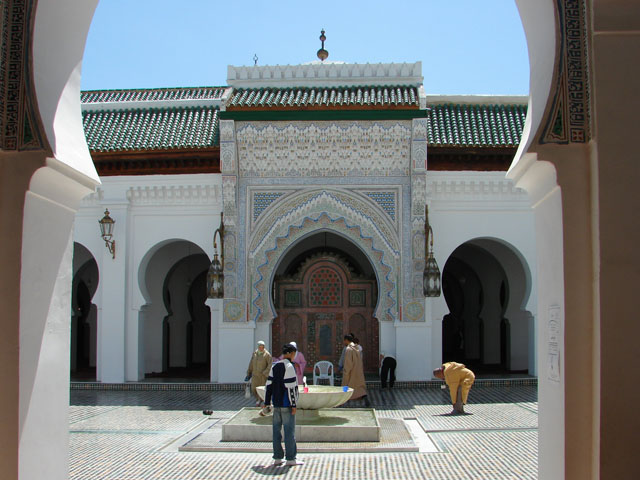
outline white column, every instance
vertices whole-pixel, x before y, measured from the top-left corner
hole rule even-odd
[[[110,215],[115,221],[113,238],[116,242],[114,259],[105,246],[99,264],[100,277],[101,303],[98,307],[98,340],[97,363],[97,380],[104,383],[119,383],[125,381],[125,349],[130,354],[130,346],[127,342],[125,325],[126,317],[125,294],[127,290],[126,283],[127,205],[117,205],[112,203],[105,206],[109,209]],[[99,228],[96,224],[96,235],[100,234]]]
[[[540,410],[546,413],[539,418],[539,478],[563,478],[564,470],[565,435],[564,354],[564,297],[562,201],[560,188],[557,184],[555,167],[550,163],[537,160],[536,154],[526,154],[508,174],[516,181],[516,186],[526,189],[530,196],[535,217],[537,289],[537,303],[535,317],[537,352],[538,397]]]
[[[255,346],[254,338],[256,326],[254,322],[223,322],[223,299],[207,299],[206,304],[211,310],[211,346],[212,350],[211,359],[211,381],[221,383],[238,383],[244,380],[246,373],[246,369]]]
[[[389,321],[379,321],[379,351],[392,355],[395,357],[397,352],[395,327],[393,322]]]
[[[219,324],[222,323],[223,317],[223,299],[207,299],[205,303],[210,309],[211,315],[211,337],[210,342],[211,348],[210,380],[213,384],[219,382],[219,370],[221,363],[219,343]]]
[[[126,328],[125,335],[126,342],[125,365],[125,381],[139,381],[144,379],[145,352],[144,345],[144,313],[138,308],[133,307],[127,310]]]
[[[396,353],[397,366],[396,373],[397,380],[402,381],[414,381],[430,379],[430,375],[429,364],[424,352],[427,352],[430,340],[430,326],[425,322],[394,322],[397,348]]]
[[[34,174],[25,197],[21,260],[19,345],[16,349],[19,356],[19,415],[18,460],[19,478],[26,480],[46,478],[59,479],[68,478],[68,451],[69,439],[68,418],[69,392],[71,295],[72,277],[72,242],[71,233],[77,206],[81,198],[89,192],[89,187],[49,167],[43,167]]]

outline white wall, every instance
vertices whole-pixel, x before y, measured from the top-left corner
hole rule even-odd
[[[530,197],[526,191],[516,188],[513,181],[506,179],[504,172],[429,172],[427,183],[430,201],[429,220],[434,232],[434,254],[441,271],[455,249],[468,241],[485,238],[499,241],[508,244],[519,253],[531,272],[532,288],[526,307],[535,317],[537,301],[536,266],[537,261],[535,219]],[[430,369],[436,368],[441,364],[442,346],[442,318],[449,312],[443,295],[431,300],[432,331],[430,349]],[[533,366],[529,366],[530,372],[535,370]]]
[[[213,254],[213,231],[219,226],[221,206],[221,176],[216,174],[165,175],[106,177],[102,179],[103,184],[96,193],[85,199],[76,218],[74,239],[87,247],[96,258],[101,276],[100,287],[93,300],[98,307],[98,329],[99,335],[97,375],[99,381],[108,382],[137,381],[144,377],[146,359],[145,354],[144,322],[162,311],[163,305],[147,292],[146,269],[155,250],[174,240],[184,240],[194,244],[211,258]],[[115,223],[116,258],[112,259],[100,238],[97,222],[102,217],[105,208],[109,208]],[[152,308],[141,312],[142,308],[150,300]],[[152,367],[156,366],[156,359],[152,359]]]

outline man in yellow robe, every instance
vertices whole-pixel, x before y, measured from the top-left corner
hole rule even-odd
[[[247,370],[247,374],[245,381],[251,380],[251,391],[256,400],[256,405],[260,405],[262,403],[260,398],[257,393],[256,388],[259,386],[264,386],[266,383],[268,375],[272,365],[272,355],[266,350],[264,341],[258,341],[257,348],[253,353]]]
[[[367,393],[362,361],[360,351],[358,347],[353,341],[353,336],[349,334],[344,336],[345,353],[343,369],[342,386],[348,386],[353,388],[354,392],[350,400],[354,400],[363,397],[367,403]]]
[[[466,368],[464,364],[453,362],[448,362],[432,372],[435,377],[445,381],[449,388],[450,392],[451,401],[453,405],[453,409],[452,414],[464,414],[464,404],[466,404],[469,392],[475,380],[475,376],[473,372]]]

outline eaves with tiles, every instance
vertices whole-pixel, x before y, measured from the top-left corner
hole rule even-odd
[[[81,92],[83,123],[89,148],[99,174],[103,176],[181,173],[220,173],[219,123],[221,119],[282,121],[301,120],[379,120],[427,118],[428,128],[427,166],[429,170],[507,170],[518,147],[527,111],[527,97],[469,96],[430,96],[425,94],[420,72],[421,62],[413,64],[313,64],[291,67],[229,67],[228,78],[230,86],[92,91]]]

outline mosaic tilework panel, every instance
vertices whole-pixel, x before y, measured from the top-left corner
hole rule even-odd
[[[449,431],[427,432],[428,436],[439,449],[439,453],[387,453],[383,454],[311,453],[301,455],[306,465],[294,468],[270,466],[271,453],[202,453],[178,452],[176,444],[191,431],[196,431],[210,421],[200,413],[204,405],[213,409],[215,418],[228,418],[241,407],[250,405],[240,391],[156,391],[70,390],[72,417],[78,419],[70,424],[70,462],[69,478],[73,480],[128,480],[263,479],[267,476],[279,476],[283,478],[324,480],[373,478],[390,479],[530,479],[537,479],[537,431],[533,428],[513,428],[499,412],[508,407],[533,415],[537,398],[536,388],[527,386],[495,387],[472,389],[474,403],[467,408],[483,408],[482,414],[455,418],[463,422],[481,415],[490,425],[490,429],[473,429],[473,424],[462,423]],[[446,392],[432,388],[373,390],[368,395],[381,418],[416,418],[422,420],[448,407]],[[132,428],[130,414],[138,409],[147,420],[156,415],[158,420],[140,421]],[[99,418],[104,415],[105,422],[100,429],[92,430],[83,427],[99,425]],[[119,409],[123,415],[114,415]]]
[[[263,211],[284,194],[283,192],[256,192],[253,196],[253,219],[254,221],[261,215]]]
[[[395,192],[386,192],[373,191],[369,192],[364,192],[367,196],[377,203],[394,221],[396,218],[396,197]]]
[[[537,462],[538,440],[537,431],[512,432],[508,431],[497,431],[495,432],[478,432],[470,433],[462,432],[435,434],[431,436],[437,446],[449,456],[456,458],[458,465],[449,465],[449,475],[453,467],[467,473],[461,478],[486,479],[537,479]],[[453,478],[451,477],[435,477],[439,478]]]
[[[492,429],[497,425],[502,429],[533,429],[537,428],[537,414],[513,404],[502,403],[478,404],[469,399],[469,404],[465,406],[466,415],[449,415],[452,409],[450,405],[420,405],[415,407],[417,419],[426,431],[441,431],[477,429],[477,430]]]
[[[322,268],[314,273],[310,281],[309,306],[338,306],[342,305],[342,283],[341,279],[336,272],[328,268]]]

